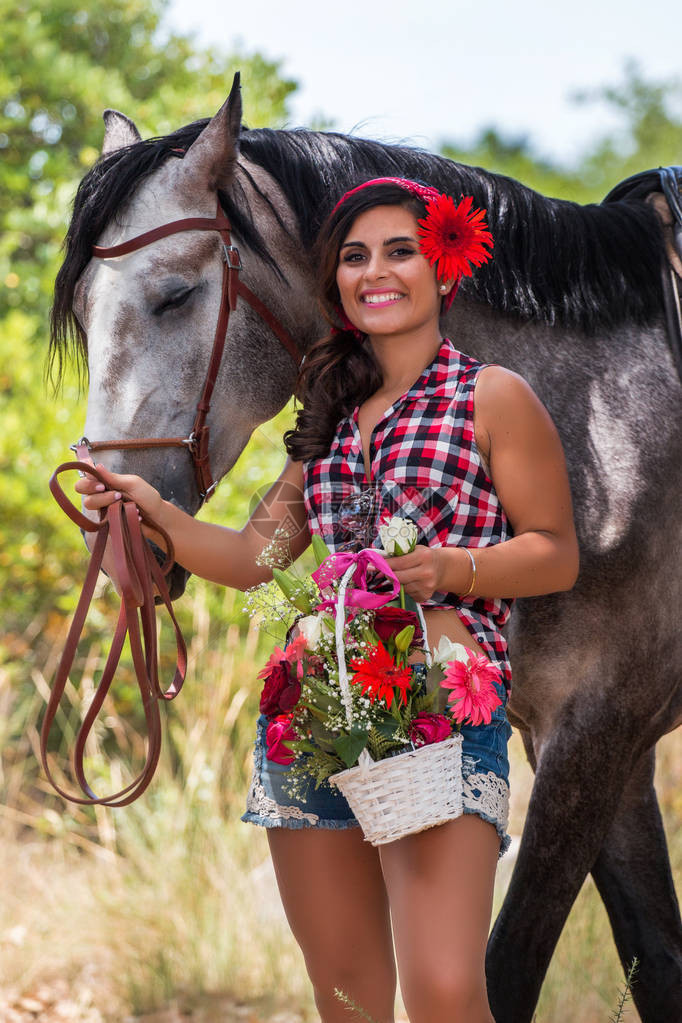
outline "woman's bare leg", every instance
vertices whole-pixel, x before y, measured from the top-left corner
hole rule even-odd
[[[494,880],[500,842],[494,826],[473,815],[465,815],[459,819],[381,847],[381,860],[390,902],[399,975],[403,998],[411,1023],[493,1023],[486,992],[485,954],[492,910]]]
[[[323,1023],[351,1023],[362,1018],[344,1006],[334,995],[334,988],[344,991],[378,1023],[393,1023],[396,975],[387,897],[377,850],[365,842],[360,828],[332,829],[268,829],[269,843],[283,905],[292,931],[302,950],[315,995],[315,1001]]]

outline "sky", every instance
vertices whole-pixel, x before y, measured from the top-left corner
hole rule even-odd
[[[287,0],[253,0],[249,4],[232,0],[170,0],[166,22],[173,30],[194,33],[198,42],[228,51],[257,52],[281,63],[282,72],[300,84],[290,101],[291,118],[288,126],[307,125],[321,116],[332,122],[333,129],[388,141],[404,140],[434,150],[446,139],[468,144],[482,127],[494,125],[507,137],[527,136],[536,154],[571,165],[594,139],[618,128],[618,118],[600,103],[578,105],[570,100],[574,93],[622,83],[625,61],[634,58],[649,81],[682,78],[682,10],[675,0],[571,0],[570,4],[536,0],[438,0],[429,5],[420,0]],[[243,80],[244,118],[248,124],[248,80]]]

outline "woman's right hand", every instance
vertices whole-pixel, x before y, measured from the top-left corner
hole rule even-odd
[[[116,501],[126,498],[134,502],[148,518],[159,524],[164,503],[158,491],[139,476],[119,474],[108,471],[100,462],[95,466],[105,483],[100,483],[95,477],[88,475],[79,478],[75,485],[76,491],[83,496],[83,506],[89,511],[98,511],[106,508]]]

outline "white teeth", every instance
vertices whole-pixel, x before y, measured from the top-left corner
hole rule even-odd
[[[370,304],[375,304],[387,301],[400,299],[404,296],[398,293],[387,293],[383,294],[363,295],[362,302]]]

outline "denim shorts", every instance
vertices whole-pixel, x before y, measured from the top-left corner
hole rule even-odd
[[[262,715],[258,719],[254,755],[254,768],[243,821],[267,827],[344,829],[359,826],[347,801],[337,788],[324,782],[316,789],[312,778],[296,799],[289,794],[287,784],[289,767],[269,761],[265,754],[265,735],[268,719]],[[496,687],[503,703],[494,711],[489,725],[462,725],[462,765],[464,814],[475,814],[494,825],[500,838],[500,857],[507,849],[511,841],[506,831],[509,811],[509,764],[507,756],[507,745],[511,730],[506,714],[507,693],[501,681]],[[425,678],[426,666],[416,663],[412,668],[413,678]]]

